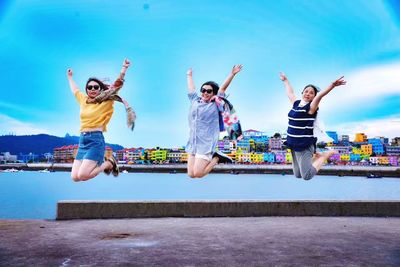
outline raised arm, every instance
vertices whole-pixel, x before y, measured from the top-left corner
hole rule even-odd
[[[227,77],[225,81],[221,86],[219,90],[219,93],[223,93],[224,94],[229,86],[231,82],[235,76],[236,74],[240,72],[243,66],[240,64],[238,65],[234,65],[231,72],[228,77]]]
[[[127,58],[125,59],[124,60],[123,65],[121,69],[120,74],[118,78],[122,80],[124,80],[125,75],[128,68],[130,67],[131,63]]]
[[[341,77],[330,84],[326,89],[315,96],[310,105],[310,107],[309,114],[313,114],[318,108],[320,102],[323,97],[325,96],[332,90],[336,87],[338,86],[345,85],[346,83],[345,79],[344,81],[344,76]]]
[[[72,76],[73,78],[73,73],[72,69],[67,69],[67,76],[69,83],[70,88],[72,93],[75,95],[75,93],[79,91],[79,89],[77,85],[73,79]]]
[[[292,104],[296,101],[296,97],[294,93],[293,87],[291,85],[286,75],[282,72],[280,72],[280,78],[282,82],[283,82],[286,89],[286,93],[289,99]]]
[[[194,93],[195,91],[195,87],[192,76],[193,72],[191,68],[187,71],[186,76],[187,76],[187,80],[188,92],[190,93]]]
[[[127,59],[125,59],[119,75],[118,77],[112,86],[113,89],[119,91],[117,90],[121,89],[124,83],[124,79],[126,72],[128,68],[131,64],[131,62]]]

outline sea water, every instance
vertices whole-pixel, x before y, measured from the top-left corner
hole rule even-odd
[[[201,179],[191,179],[185,174],[149,173],[122,173],[116,178],[102,174],[91,180],[84,182],[72,182],[69,172],[60,172],[44,173],[28,171],[12,173],[0,173],[0,219],[54,219],[56,215],[56,203],[60,200],[181,200],[336,200],[400,200],[400,179],[394,178],[370,179],[363,177],[316,176],[311,180],[307,181],[296,178],[292,175],[264,174],[242,174],[238,175],[226,174],[211,174]]]

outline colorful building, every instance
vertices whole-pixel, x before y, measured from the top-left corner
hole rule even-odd
[[[342,161],[346,162],[350,161],[350,154],[344,153],[346,154],[340,154],[340,161]]]
[[[388,157],[384,156],[379,156],[378,159],[378,164],[381,165],[389,165],[389,161]]]
[[[348,159],[352,162],[357,162],[361,161],[361,154],[357,154],[351,153],[349,154],[350,158]]]
[[[54,149],[53,151],[54,157],[54,162],[59,163],[72,163],[74,160],[77,153],[78,147],[77,143],[76,145],[72,145],[59,147]]]
[[[237,143],[237,149],[241,149],[240,150],[244,152],[242,153],[246,153],[250,152],[250,144],[248,139],[241,139],[243,140],[238,140]]]
[[[329,162],[330,161],[335,163],[340,161],[341,155],[337,153],[330,156],[332,157],[329,158]]]
[[[290,148],[289,150],[288,148],[285,154],[285,163],[287,164],[291,164],[292,162],[292,156]]]
[[[361,148],[362,154],[367,155],[372,155],[372,144],[367,144],[369,145],[361,145]]]
[[[399,158],[395,156],[388,156],[388,161],[389,165],[394,166],[399,166]]]
[[[286,155],[285,151],[277,151],[273,152],[275,153],[275,162],[278,163],[285,163],[286,159]]]
[[[384,146],[381,139],[379,138],[370,138],[372,139],[368,139],[368,144],[371,144],[372,146],[372,152],[376,155],[383,155],[384,153]]]
[[[171,149],[167,151],[167,161],[170,163],[180,163],[182,162],[182,158],[184,154],[187,154],[184,149]]]
[[[271,137],[269,140],[269,149],[272,150],[282,150],[282,138],[280,137]]]
[[[274,163],[275,161],[275,154],[271,152],[267,152],[269,153],[263,153],[263,161],[269,163]]]
[[[391,156],[400,156],[400,146],[398,146],[386,145],[386,155]]]
[[[244,139],[252,139],[256,142],[260,142],[267,143],[269,139],[269,137],[267,134],[267,133],[251,129],[243,132],[243,135]]]
[[[151,151],[150,158],[154,163],[154,161],[157,162],[161,163],[165,161],[166,161],[167,157],[167,150],[162,149],[159,149]]]
[[[356,133],[355,136],[354,142],[367,142],[367,136],[363,133]]]
[[[369,159],[370,163],[374,165],[377,165],[379,162],[378,157],[374,156],[371,156]]]

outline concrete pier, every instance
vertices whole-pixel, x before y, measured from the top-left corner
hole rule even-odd
[[[202,201],[59,201],[57,205],[57,220],[78,219],[99,219],[122,218],[177,217],[244,217],[267,216],[359,216],[382,217],[400,217],[400,201],[251,201],[247,200],[239,201],[212,201],[204,200]]]

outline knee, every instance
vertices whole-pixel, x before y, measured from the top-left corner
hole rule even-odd
[[[91,178],[93,178],[89,175],[91,174],[85,173],[78,173],[77,177],[77,181],[85,181]]]
[[[198,178],[193,174],[195,173],[188,173],[188,176],[191,178]]]
[[[187,175],[191,178],[196,178],[194,175],[194,174],[193,170],[188,170]]]
[[[302,173],[302,178],[305,180],[309,180],[313,178],[314,177],[316,173],[315,169],[311,168],[308,170],[303,175]]]
[[[74,182],[78,182],[81,181],[77,174],[75,173],[70,175],[72,176],[71,177]]]
[[[191,178],[201,178],[205,176],[203,172],[198,171],[194,171],[193,176],[195,176]]]

